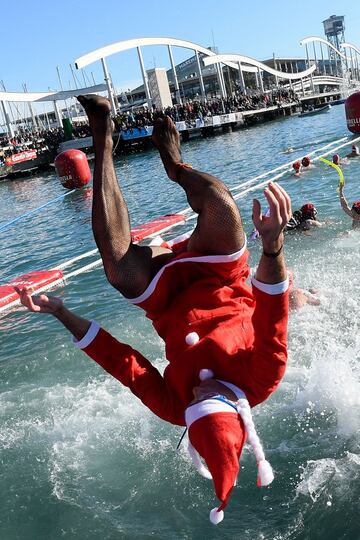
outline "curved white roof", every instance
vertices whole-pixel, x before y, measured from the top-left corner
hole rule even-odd
[[[102,92],[107,90],[107,86],[104,84],[100,84],[89,87],[74,90],[55,92],[0,92],[0,101],[13,102],[35,102],[54,101],[65,100],[82,94]]]
[[[348,48],[353,50],[359,54],[360,54],[360,49],[355,46],[355,45],[348,43],[345,42],[340,45],[342,49]]]
[[[156,45],[169,45],[194,50],[203,54],[209,57],[216,55],[213,51],[195,43],[188,41],[174,38],[162,37],[149,37],[145,38],[138,38],[127,40],[117,42],[95,50],[82,56],[75,60],[75,65],[78,70],[96,61],[114,54],[138,47]],[[223,62],[236,70],[238,66],[229,62]],[[252,67],[244,66],[244,71],[256,71]]]
[[[300,41],[300,45],[306,45],[307,43],[318,42],[322,43],[329,47],[337,53],[341,58],[345,59],[345,56],[339,51],[328,41],[320,37],[314,36],[310,36],[306,38],[305,38]]]
[[[276,70],[250,57],[238,54],[221,54],[205,58],[204,59],[204,64],[209,65],[220,62],[224,63],[229,62],[236,62],[247,63],[275,76],[289,80],[297,80],[301,78],[305,78],[315,71],[316,66],[314,65],[304,71],[296,73],[287,73],[282,71]]]

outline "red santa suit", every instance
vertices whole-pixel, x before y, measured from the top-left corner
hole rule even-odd
[[[108,372],[126,386],[151,410],[162,419],[177,425],[185,425],[184,412],[193,398],[192,389],[199,384],[199,371],[206,368],[213,372],[216,379],[234,384],[244,392],[251,407],[265,400],[276,388],[284,374],[287,357],[288,281],[274,285],[266,285],[253,278],[251,287],[246,283],[249,273],[247,249],[245,245],[239,252],[229,255],[206,256],[185,251],[179,253],[161,268],[142,295],[129,301],[145,310],[158,334],[165,340],[167,364],[163,375],[140,353],[127,344],[123,344],[93,322],[88,332],[77,345]]]

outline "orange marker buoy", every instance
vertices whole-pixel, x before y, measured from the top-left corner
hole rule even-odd
[[[54,161],[56,171],[63,186],[68,189],[80,188],[88,184],[91,178],[91,173],[86,154],[78,149],[69,149],[59,154]]]

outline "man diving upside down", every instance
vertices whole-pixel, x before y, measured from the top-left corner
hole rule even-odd
[[[31,290],[18,290],[22,303],[32,311],[51,313],[73,334],[76,344],[107,371],[125,385],[155,414],[170,423],[188,428],[190,454],[198,471],[213,481],[220,505],[210,512],[210,519],[215,524],[221,521],[239,471],[239,458],[246,438],[253,448],[258,467],[258,485],[268,485],[273,480],[273,472],[266,459],[252,420],[251,408],[267,399],[276,388],[284,374],[287,357],[288,281],[283,252],[283,230],[292,215],[290,198],[279,185],[270,183],[264,192],[271,214],[266,217],[262,215],[259,201],[253,201],[253,222],[262,239],[263,252],[251,287],[246,283],[249,273],[246,241],[238,208],[226,186],[211,175],[192,169],[181,161],[179,135],[172,121],[167,117],[157,120],[153,133],[153,141],[158,150],[168,177],[183,188],[192,209],[198,214],[197,225],[186,241],[174,245],[173,249],[155,246],[139,246],[132,243],[128,211],[115,174],[112,156],[113,143],[109,101],[104,98],[90,95],[78,97],[88,116],[93,135],[95,154],[92,221],[94,236],[102,258],[106,275],[110,283],[133,304],[142,308],[165,343],[168,364],[163,375],[140,353],[129,345],[121,343],[96,324],[79,317],[65,308],[60,299],[45,296],[31,297]],[[207,467],[201,462],[199,455],[204,459]]]

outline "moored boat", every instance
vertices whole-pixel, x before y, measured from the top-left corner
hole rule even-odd
[[[325,106],[315,109],[309,110],[302,112],[299,116],[301,117],[306,116],[310,116],[318,114],[327,112],[331,109],[331,105],[330,104],[326,104]]]

